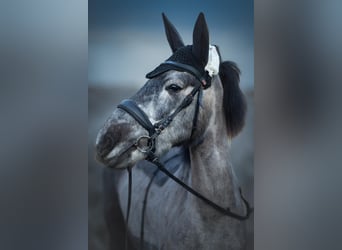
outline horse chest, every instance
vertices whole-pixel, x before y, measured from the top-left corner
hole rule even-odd
[[[228,249],[234,250],[242,249],[241,238],[242,229],[241,223],[225,217],[220,217],[214,215],[212,220],[210,216],[203,217],[193,205],[188,193],[170,182],[163,188],[152,186],[148,198],[144,221],[144,240],[148,246],[158,249]],[[137,199],[133,198],[130,217],[129,226],[130,231],[135,238],[140,238],[142,217],[143,203],[141,199]],[[136,198],[144,196],[146,183],[138,184],[133,185],[133,193]],[[121,205],[124,213],[127,200],[127,194],[125,194],[125,184],[122,188]]]

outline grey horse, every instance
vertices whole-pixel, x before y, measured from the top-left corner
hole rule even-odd
[[[182,102],[200,82],[201,88],[192,101],[186,108],[181,109],[165,129],[159,133],[154,142],[154,153],[172,174],[201,194],[222,207],[228,207],[237,214],[244,214],[246,211],[230,160],[229,152],[231,139],[241,131],[244,125],[246,106],[245,98],[239,86],[239,70],[235,63],[219,59],[216,71],[213,56],[210,51],[209,34],[204,16],[201,12],[195,24],[193,35],[193,44],[185,46],[177,31],[163,13],[163,19],[167,38],[173,54],[167,61],[173,60],[197,69],[207,77],[201,80],[188,70],[179,68],[171,64],[162,64],[146,76],[151,79],[131,98],[146,115],[152,125],[162,121],[176,110]],[[100,130],[96,141],[97,159],[110,168],[121,169],[132,168],[132,198],[128,224],[129,240],[135,248],[154,249],[225,249],[236,250],[245,249],[246,239],[245,222],[223,214],[188,192],[182,187],[162,173],[153,163],[145,160],[147,154],[137,146],[138,138],[149,138],[147,129],[122,108],[116,108]],[[128,180],[126,171],[119,171],[111,181],[115,184],[118,200],[123,216],[127,218]],[[206,67],[211,63],[214,68],[209,75],[210,67]],[[220,56],[217,46],[216,56]]]

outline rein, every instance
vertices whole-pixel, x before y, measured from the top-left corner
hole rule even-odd
[[[193,89],[182,101],[175,111],[160,121],[152,124],[145,112],[132,100],[128,99],[123,100],[117,107],[121,109],[130,115],[143,127],[148,131],[149,135],[147,136],[141,136],[130,146],[135,148],[146,155],[146,160],[157,166],[160,171],[161,171],[191,194],[200,199],[208,205],[224,215],[228,216],[237,220],[242,221],[247,220],[253,211],[248,202],[243,196],[242,193],[241,188],[239,188],[240,196],[246,208],[246,215],[241,215],[233,212],[228,208],[224,208],[204,196],[192,188],[168,171],[155,154],[156,139],[165,128],[167,128],[180,111],[187,108],[193,101],[197,93],[197,101],[194,114],[193,123],[190,139],[191,139],[196,128],[203,89],[210,87],[211,83],[211,77],[207,74],[202,76],[197,69],[191,66],[172,61],[167,61],[163,64],[171,64],[195,76],[200,81],[197,81]],[[143,245],[144,227],[144,218],[148,194],[152,181],[150,181],[145,194],[142,216],[140,247],[142,249]],[[131,171],[129,168],[129,185],[128,204],[126,216],[126,250],[127,248],[128,222],[131,200],[131,194],[132,178]]]
[[[131,168],[127,168],[128,172],[128,178],[129,182],[128,193],[127,205],[126,218],[126,222],[125,239],[125,249],[128,249],[128,224],[130,211],[131,203],[132,185],[132,170]]]
[[[224,208],[218,205],[202,195],[183,182],[167,170],[162,163],[161,164],[157,158],[156,159],[156,160],[152,162],[158,167],[158,169],[164,173],[174,181],[185,189],[192,194],[203,201],[207,204],[215,209],[225,215],[241,221],[247,220],[254,209],[250,207],[250,206],[247,200],[243,197],[242,192],[240,187],[239,189],[240,195],[246,207],[246,215],[240,215],[230,211],[230,208]]]

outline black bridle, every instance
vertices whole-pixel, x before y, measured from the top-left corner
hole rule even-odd
[[[190,138],[190,141],[196,128],[202,93],[203,89],[210,87],[211,83],[211,79],[208,74],[202,75],[200,73],[197,69],[191,66],[172,61],[167,61],[163,64],[171,64],[181,70],[189,73],[196,77],[199,81],[196,81],[193,89],[183,100],[176,110],[160,121],[152,124],[145,112],[132,100],[128,99],[124,100],[117,106],[129,114],[143,127],[148,131],[149,135],[139,137],[133,145],[138,150],[146,155],[146,159],[158,167],[158,169],[164,173],[170,178],[189,192],[206,203],[208,205],[225,215],[241,221],[248,219],[253,210],[246,199],[242,195],[241,189],[239,189],[241,198],[245,205],[246,209],[246,215],[240,215],[233,212],[228,208],[224,208],[215,203],[193,189],[178,178],[168,171],[155,154],[156,139],[165,128],[167,128],[180,111],[188,107],[193,101],[197,93],[197,102],[194,115],[192,130]],[[130,207],[131,187],[131,169],[129,169],[129,196],[128,204]],[[128,222],[129,212],[129,207],[127,208],[126,223]]]
[[[151,123],[148,117],[133,100],[127,99],[123,100],[117,107],[125,111],[129,114],[143,127],[148,131],[149,135],[140,136],[133,145],[141,152],[147,154],[147,160],[155,161],[155,141],[156,139],[164,129],[168,127],[178,113],[191,104],[196,94],[202,91],[201,85],[197,84],[191,92],[185,98],[175,111],[160,121],[154,124]],[[193,121],[193,132],[196,125],[200,102],[200,94],[198,94],[197,105]]]
[[[123,110],[129,114],[143,127],[148,131],[149,135],[147,136],[142,136],[137,139],[134,145],[140,152],[147,154],[147,160],[153,161],[156,158],[155,153],[155,140],[164,129],[169,126],[178,113],[190,105],[193,101],[198,92],[197,102],[193,123],[192,132],[190,138],[191,138],[196,127],[197,119],[199,110],[201,95],[202,97],[202,90],[208,88],[211,83],[211,78],[207,75],[201,75],[199,71],[195,68],[189,65],[183,64],[178,62],[170,61],[166,61],[162,64],[170,65],[174,66],[180,70],[188,72],[197,78],[200,81],[196,81],[193,90],[184,98],[182,102],[175,111],[160,121],[154,124],[152,124],[150,120],[146,114],[133,100],[127,99],[123,100],[117,107]]]

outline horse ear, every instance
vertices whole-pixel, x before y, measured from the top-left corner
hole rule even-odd
[[[173,25],[168,19],[164,13],[162,13],[163,21],[167,39],[172,50],[172,52],[174,52],[179,48],[184,46],[182,39],[176,29]]]
[[[196,21],[193,33],[193,42],[192,51],[195,56],[203,65],[204,66],[206,65],[208,60],[209,44],[209,34],[208,29],[205,18],[203,13],[201,12],[198,17]]]
[[[220,78],[223,86],[224,91],[223,100],[223,107],[229,136],[232,137],[236,136],[242,129],[244,127],[247,108],[245,97],[241,90],[239,86],[240,78],[240,71],[236,64],[229,61],[225,61],[220,64],[219,73]]]

